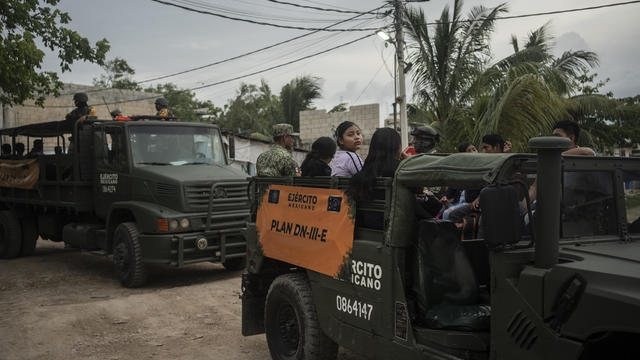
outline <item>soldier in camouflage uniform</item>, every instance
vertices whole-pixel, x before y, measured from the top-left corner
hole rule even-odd
[[[86,116],[96,116],[94,108],[88,105],[88,98],[87,94],[83,92],[79,92],[74,94],[73,99],[76,109],[75,109],[66,115],[65,119],[70,122],[83,121],[86,119]]]
[[[258,176],[294,176],[298,175],[298,165],[291,153],[294,144],[293,135],[293,126],[289,124],[274,124],[272,132],[274,140],[274,144],[271,149],[261,154],[257,160],[256,167]]]
[[[164,98],[159,98],[155,100],[155,107],[157,111],[155,116],[162,116],[173,117],[173,115],[168,109],[168,101]]]

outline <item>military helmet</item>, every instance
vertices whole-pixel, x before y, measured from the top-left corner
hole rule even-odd
[[[275,137],[290,135],[291,136],[295,136],[299,135],[298,133],[294,133],[293,130],[293,126],[290,124],[284,123],[281,123],[273,125],[272,130],[272,135],[275,139]]]
[[[411,135],[416,137],[419,138],[423,138],[432,139],[434,138],[439,140],[439,135],[437,131],[433,127],[426,125],[424,126],[416,127],[412,129],[411,134]]]
[[[431,152],[439,141],[439,135],[436,129],[430,126],[426,125],[424,126],[416,127],[411,130],[411,135],[415,137],[414,148],[417,153],[426,153]]]
[[[116,109],[112,111],[111,110],[110,115],[113,117],[120,116],[122,115],[122,111],[120,109]]]
[[[82,92],[79,92],[74,94],[73,99],[76,102],[83,103],[87,103],[88,101],[88,96],[86,93]]]
[[[166,107],[168,106],[168,102],[165,98],[161,97],[155,100],[155,105],[157,105],[161,106]]]

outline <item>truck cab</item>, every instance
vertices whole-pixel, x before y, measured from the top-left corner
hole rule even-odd
[[[402,161],[393,178],[378,178],[374,198],[357,204],[348,198],[349,178],[254,178],[252,221],[247,230],[248,266],[243,278],[243,335],[265,334],[272,359],[334,359],[339,345],[374,359],[597,359],[609,356],[634,360],[640,353],[634,342],[640,340],[640,286],[638,189],[640,159],[561,157],[562,143],[555,137],[532,143],[540,154],[486,154],[416,155]],[[443,188],[480,190],[480,212],[472,211],[447,221],[436,218]],[[532,188],[537,190],[536,198],[528,198]],[[324,233],[323,241],[312,235]]]
[[[6,212],[13,212],[13,220],[20,224],[35,224],[36,235],[56,241],[63,241],[71,246],[113,255],[115,271],[124,286],[134,287],[143,285],[146,279],[145,265],[150,263],[178,267],[204,261],[218,262],[235,271],[244,267],[246,244],[242,232],[249,217],[247,181],[244,175],[231,167],[224,151],[219,130],[214,125],[157,120],[153,117],[137,117],[130,121],[104,121],[92,119],[72,124],[66,121],[36,124],[1,131],[13,140],[26,137],[44,140],[45,144],[65,144],[54,154],[42,154],[24,158],[1,159],[5,166],[0,172],[5,171],[9,164],[32,163],[38,180],[28,186],[16,182],[4,184],[0,189],[0,201]],[[29,236],[5,234],[2,256],[11,257],[28,254],[36,244]]]

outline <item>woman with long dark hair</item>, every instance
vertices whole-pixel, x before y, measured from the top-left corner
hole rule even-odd
[[[326,137],[320,137],[314,141],[311,147],[311,151],[307,155],[301,165],[301,172],[302,176],[330,176],[332,169],[328,164],[333,158],[336,151],[336,144],[333,139]]]
[[[371,139],[368,155],[361,171],[353,176],[349,192],[357,201],[362,200],[367,200],[376,196],[373,192],[373,188],[375,184],[376,177],[392,177],[402,157],[401,146],[401,139],[399,134],[396,130],[389,128],[379,128],[374,133]]]
[[[355,123],[348,121],[344,121],[336,128],[336,141],[339,148],[334,157],[331,176],[337,176],[350,177],[354,175],[362,169],[364,161],[362,159],[356,152],[362,144],[363,140],[360,129]]]

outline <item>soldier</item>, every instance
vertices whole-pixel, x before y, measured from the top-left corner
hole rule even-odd
[[[93,107],[88,106],[88,97],[86,93],[80,92],[74,94],[73,99],[76,109],[67,114],[65,120],[74,122],[79,120],[80,121],[84,121],[87,116],[97,116]]]
[[[298,165],[291,153],[294,144],[293,135],[298,135],[293,133],[293,126],[285,123],[273,125],[272,131],[274,142],[271,149],[261,154],[257,159],[256,166],[258,176],[296,176],[298,173]]]
[[[163,99],[162,97],[155,100],[155,107],[157,111],[155,116],[163,116],[172,117],[173,115],[168,109],[168,102],[164,97]]]
[[[413,138],[413,145],[408,147],[404,152],[409,155],[413,155],[423,153],[428,153],[432,151],[435,147],[439,141],[439,134],[433,127],[429,126],[422,126],[414,128],[411,132]]]

